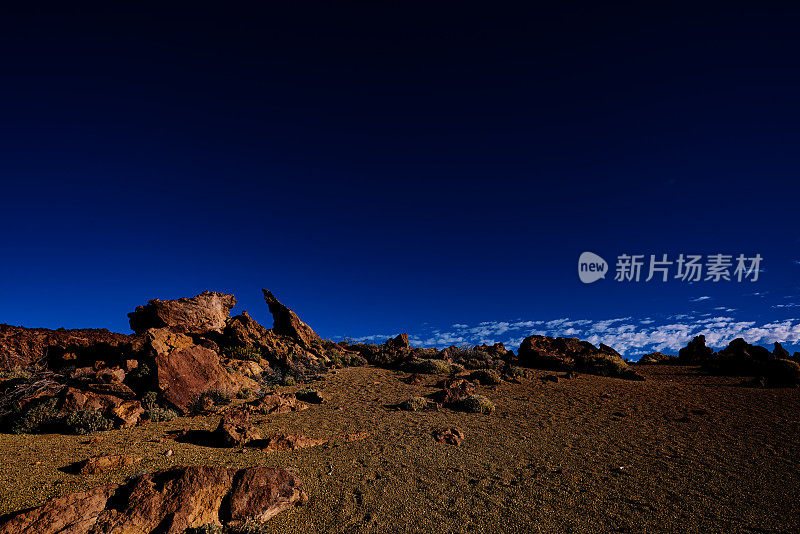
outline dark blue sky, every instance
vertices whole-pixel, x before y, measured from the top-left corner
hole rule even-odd
[[[235,293],[242,308],[269,325],[259,288],[268,287],[325,337],[367,337],[409,331],[418,342],[515,341],[534,331],[595,338],[633,353],[656,347],[670,350],[694,333],[707,332],[722,345],[742,332],[759,343],[800,340],[800,229],[796,207],[800,166],[800,12],[760,5],[751,8],[556,4],[539,8],[455,3],[366,3],[334,8],[311,2],[266,8],[261,2],[230,6],[157,9],[108,4],[94,9],[0,8],[0,184],[0,321],[29,326],[102,327],[128,332],[126,313],[149,299],[189,296],[208,289]],[[619,283],[610,278],[586,286],[577,279],[577,257],[587,249],[614,263],[618,254],[762,254],[764,270],[757,282]]]

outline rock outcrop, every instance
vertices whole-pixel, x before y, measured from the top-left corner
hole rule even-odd
[[[259,432],[250,421],[250,412],[245,409],[237,409],[226,412],[223,416],[215,432],[215,439],[222,445],[231,447],[243,445],[251,441],[261,439],[261,436]]]
[[[638,373],[631,372],[623,358],[612,348],[603,344],[597,347],[587,341],[583,341],[576,338],[551,337],[538,335],[533,335],[524,339],[518,351],[520,365],[540,369],[549,369],[569,371],[573,370],[591,374],[637,380],[644,380]]]
[[[283,304],[267,289],[262,289],[265,300],[273,317],[273,326],[272,330],[275,334],[289,337],[295,340],[302,346],[307,349],[321,344],[321,340],[319,336],[290,309]]]
[[[643,355],[638,361],[637,364],[669,364],[678,363],[678,357],[674,355],[667,355],[660,352],[654,352]]]
[[[37,362],[47,364],[50,359],[76,360],[78,352],[94,346],[96,353],[116,352],[114,349],[132,342],[132,336],[110,332],[106,329],[57,329],[29,328],[0,324],[0,371],[26,367]]]
[[[219,355],[211,349],[195,344],[189,336],[173,332],[167,328],[148,330],[146,337],[155,366],[158,387],[164,399],[183,413],[189,413],[194,403],[203,392],[218,391],[228,395],[233,395],[241,388],[241,384],[222,366]]]
[[[180,534],[188,529],[210,524],[221,526],[220,519],[225,520],[228,527],[238,527],[249,520],[264,523],[278,513],[306,500],[301,481],[295,475],[281,468],[253,467],[237,471],[217,466],[194,466],[174,468],[143,475],[123,486],[105,485],[85,492],[73,493],[52,500],[39,507],[8,516],[0,523],[0,534],[96,534],[157,532],[167,534]]]
[[[687,365],[698,364],[702,363],[711,357],[713,350],[709,347],[706,346],[705,335],[698,335],[689,342],[686,347],[680,349],[678,357],[681,364]]]
[[[131,329],[138,334],[153,328],[162,328],[167,327],[177,332],[189,334],[202,334],[210,332],[221,332],[225,325],[231,310],[236,304],[234,295],[205,291],[195,297],[164,301],[157,299],[150,300],[147,305],[137,307],[134,312],[128,314]]]

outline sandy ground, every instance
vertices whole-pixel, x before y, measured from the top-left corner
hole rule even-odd
[[[97,433],[105,439],[91,446],[85,436],[31,435],[0,435],[0,514],[36,505],[55,496],[172,465],[211,464],[242,467],[260,464],[291,468],[300,476],[310,497],[308,505],[277,515],[268,526],[278,532],[799,532],[800,523],[800,389],[754,389],[740,386],[742,379],[702,376],[695,368],[644,366],[638,368],[648,381],[634,382],[585,375],[553,384],[536,379],[477,389],[497,405],[495,414],[466,414],[444,409],[439,412],[402,412],[388,407],[411,396],[435,392],[436,376],[416,387],[399,380],[408,374],[369,367],[344,369],[316,384],[327,401],[302,412],[256,418],[263,432],[282,430],[330,440],[326,445],[295,452],[266,453],[249,447],[226,449],[174,442],[166,432],[183,428],[214,429],[220,416],[181,418],[166,423],[148,423],[133,429]],[[90,455],[124,453],[145,457],[137,466],[86,478],[63,468]],[[440,444],[432,438],[432,431],[445,426],[461,427],[468,437],[461,447]],[[364,440],[347,442],[346,435],[369,432]]]

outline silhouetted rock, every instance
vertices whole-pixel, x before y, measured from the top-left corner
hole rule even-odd
[[[402,333],[395,337],[386,341],[385,345],[396,348],[409,348],[410,346],[408,337],[408,333]]]
[[[773,355],[777,358],[782,359],[791,359],[791,355],[779,342],[775,342],[774,345]]]
[[[754,376],[763,374],[766,362],[775,358],[771,352],[765,348],[749,344],[742,338],[736,338],[726,347],[704,361],[704,368],[715,374],[738,376]]]
[[[167,327],[177,332],[192,334],[202,334],[210,332],[221,332],[225,325],[231,309],[236,305],[235,296],[214,292],[205,291],[194,297],[163,301],[156,299],[150,300],[147,305],[137,307],[135,311],[128,314],[130,325],[133,331],[137,333],[142,333],[152,328],[160,328]]]
[[[321,343],[319,336],[290,309],[279,301],[268,289],[262,289],[265,300],[273,317],[273,333],[280,335],[287,336],[294,339],[301,345],[308,348]]]
[[[709,359],[713,353],[713,351],[710,347],[706,347],[705,335],[698,335],[689,342],[686,347],[680,349],[678,357],[681,364],[699,364]]]
[[[599,348],[588,342],[573,338],[553,337],[534,335],[524,339],[518,352],[520,365],[542,369],[563,370],[567,371],[574,370],[596,375],[623,378],[632,376],[627,374],[628,366],[622,357],[612,348],[602,343]]]
[[[306,500],[301,481],[296,476],[281,468],[254,467],[237,471],[217,466],[194,466],[174,468],[143,475],[123,486],[115,485],[102,486],[85,492],[73,493],[54,499],[39,507],[8,516],[0,524],[0,534],[78,534],[147,533],[180,534],[188,529],[210,524],[219,526],[221,518],[227,520],[227,527],[239,527],[248,520],[264,523],[278,513]]]

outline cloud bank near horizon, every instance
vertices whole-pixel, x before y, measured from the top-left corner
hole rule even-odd
[[[604,343],[615,348],[623,355],[634,358],[653,351],[675,353],[696,335],[704,334],[708,345],[720,349],[739,336],[756,345],[770,345],[776,341],[795,345],[800,339],[800,320],[791,319],[761,323],[754,321],[743,321],[729,315],[706,313],[699,316],[683,314],[670,315],[660,319],[650,318],[635,320],[631,317],[623,317],[600,320],[562,318],[553,320],[486,321],[473,325],[457,323],[446,329],[431,329],[418,333],[408,333],[411,345],[442,348],[453,345],[474,345],[501,342],[508,348],[516,350],[524,338],[530,335],[544,335],[558,337],[576,337],[595,344]],[[397,333],[363,336],[355,340],[381,343]],[[734,311],[729,308],[716,308],[717,311]]]

